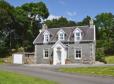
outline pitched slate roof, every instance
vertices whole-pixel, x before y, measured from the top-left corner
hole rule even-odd
[[[89,26],[79,26],[75,27],[65,27],[55,28],[51,28],[47,29],[50,33],[50,41],[48,42],[55,42],[59,39],[58,38],[57,32],[61,29],[63,29],[65,33],[65,41],[63,42],[68,42],[68,41],[70,42],[74,42],[74,36],[73,31],[77,28],[79,28],[82,32],[82,41],[88,41],[86,40],[90,41],[94,40],[94,28],[90,28]],[[41,32],[36,38],[33,43],[34,44],[43,43],[43,33],[45,32]]]

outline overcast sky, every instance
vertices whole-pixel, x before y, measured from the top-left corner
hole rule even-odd
[[[114,0],[5,0],[8,1],[11,5],[15,6],[19,6],[25,3],[33,2],[37,2],[42,1],[44,2],[49,10],[50,15],[49,19],[61,17],[59,16],[63,16],[71,20],[78,21],[82,20],[82,19],[88,15],[89,16],[94,17],[98,14],[102,13],[103,12],[110,12],[114,14]]]

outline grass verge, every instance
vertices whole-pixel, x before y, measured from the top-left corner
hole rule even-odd
[[[3,64],[3,61],[0,57],[0,64]]]
[[[108,56],[106,57],[105,58],[105,59],[108,65],[109,64],[114,64],[114,56]]]
[[[27,76],[21,74],[11,73],[13,72],[0,71],[0,84],[58,84],[52,81],[44,80],[39,78]]]
[[[85,67],[71,68],[60,68],[59,71],[71,73],[75,73],[84,74],[92,75],[105,76],[113,76],[114,78],[114,66],[107,66],[105,67]]]

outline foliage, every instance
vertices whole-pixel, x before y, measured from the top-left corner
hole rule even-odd
[[[11,73],[13,72],[0,71],[0,84],[33,84],[31,83],[36,84],[58,84],[52,81],[44,80],[39,78],[27,76],[21,74]]]
[[[96,50],[96,61],[98,61],[106,63],[105,58],[104,50],[101,48],[100,48]]]
[[[49,28],[53,28],[62,27],[70,27],[68,26],[72,27],[70,26],[76,26],[76,23],[73,21],[68,21],[65,17],[61,17],[58,19],[48,20],[45,22]]]
[[[106,60],[107,64],[114,64],[114,56],[106,56],[105,59]]]
[[[16,32],[18,35],[19,37],[20,35],[19,39],[18,44],[17,46],[21,47],[20,46],[26,47],[25,50],[26,51],[30,51],[32,50],[33,52],[33,45],[32,43],[36,36],[38,35],[40,27],[39,22],[34,19],[32,19],[28,18],[28,14],[31,13],[31,15],[35,15],[38,14],[44,19],[46,19],[49,15],[49,14],[48,10],[46,6],[43,2],[40,2],[36,3],[26,3],[19,7],[16,7],[15,9],[15,13],[17,21],[19,26],[17,27]]]
[[[106,76],[113,76],[114,78],[114,72],[113,74],[114,66],[109,66],[103,67],[99,66],[101,67],[85,67],[71,68],[61,68],[58,70],[64,72],[75,73],[84,74],[93,75]]]
[[[86,16],[81,22],[77,22],[77,25],[80,26],[89,25],[89,22],[91,18],[90,16]]]
[[[25,51],[31,51],[35,50],[33,49],[34,47],[32,43],[35,38],[38,34],[40,32],[38,32],[41,26],[40,24],[39,26],[39,22],[34,19],[32,19],[28,18],[28,15],[31,11],[31,15],[35,15],[38,14],[44,19],[46,19],[49,15],[49,14],[48,10],[46,6],[43,2],[31,3],[26,3],[19,7],[14,8],[14,7],[9,4],[9,3],[4,0],[0,0],[0,44],[1,42],[0,47],[0,55],[5,56],[2,54],[8,53],[5,51],[10,51],[11,53],[11,49],[17,49],[21,47],[21,46],[24,47]]]
[[[97,40],[101,41],[100,42],[100,43],[101,46],[99,46],[105,49],[105,54],[114,54],[114,48],[113,50],[114,44],[114,33],[113,35],[114,29],[114,15],[111,13],[102,13],[96,16],[96,18],[95,23],[97,31]]]
[[[10,4],[3,0],[0,0],[0,57],[4,57],[7,53],[8,51],[9,43],[7,46],[7,44],[9,41],[8,36],[9,38],[9,32],[10,34],[9,28],[11,28],[15,25],[12,23],[15,23],[14,17],[12,16],[15,16],[11,13],[14,12],[14,9]]]

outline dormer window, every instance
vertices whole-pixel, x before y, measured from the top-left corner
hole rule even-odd
[[[76,41],[80,41],[82,38],[81,32],[83,32],[78,28],[76,28],[73,33],[74,33],[74,39],[75,43]]]
[[[76,40],[81,40],[81,33],[80,32],[76,32],[76,38],[75,36]]]
[[[60,33],[59,36],[59,40],[64,40],[64,33]]]
[[[45,30],[44,34],[43,32],[44,38],[43,43],[48,43],[50,39],[50,34],[48,30]]]
[[[61,29],[60,31],[59,29],[58,36],[58,40],[63,41],[65,40],[65,32]]]
[[[44,38],[45,36],[45,41],[48,42],[49,40],[49,35],[45,35]]]

